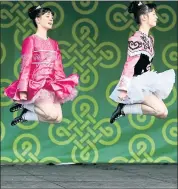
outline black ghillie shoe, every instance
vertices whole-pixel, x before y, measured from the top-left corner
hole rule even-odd
[[[10,112],[14,112],[19,110],[22,109],[23,109],[23,105],[21,104],[15,103],[17,104],[14,104],[10,109],[9,108]]]
[[[11,125],[12,126],[14,126],[19,123],[27,122],[28,121],[24,119],[23,116],[28,110],[24,108],[20,115],[20,116],[17,117],[12,120]]]
[[[110,122],[111,124],[115,122],[115,120],[119,118],[120,117],[124,116],[126,115],[122,112],[122,108],[123,108],[125,104],[120,104],[122,103],[118,104],[118,105],[116,109],[113,113],[111,117]]]

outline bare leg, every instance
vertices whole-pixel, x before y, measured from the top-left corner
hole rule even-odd
[[[36,102],[35,105],[35,113],[38,115],[39,121],[53,123],[58,123],[62,121],[62,112],[60,104],[58,104],[58,109],[55,104],[51,102],[41,101],[40,102]]]
[[[54,103],[54,95],[48,91],[47,91],[43,93],[35,100],[34,104],[30,104],[31,106],[28,105],[28,108],[26,105],[24,108],[24,113],[19,116],[12,121],[11,125],[15,125],[20,122],[27,121],[25,120],[32,121],[38,121],[52,123],[60,123],[62,120],[62,111],[61,106],[59,102]],[[26,107],[27,108],[31,110],[32,111],[27,111]]]
[[[168,114],[168,110],[166,106],[162,100],[158,98],[154,95],[148,95],[150,96],[146,96],[144,100],[143,105],[145,105],[151,108],[150,111],[151,112],[153,108],[155,113],[153,115],[158,118],[166,118]],[[148,110],[147,108],[146,112]]]
[[[153,115],[154,117],[155,113],[155,110],[152,108],[146,105],[142,104],[141,105],[142,111],[144,115]]]
[[[150,96],[145,96],[144,102],[141,104],[135,104],[125,105],[123,109],[123,110],[125,114],[137,114],[152,115],[158,118],[166,118],[168,113],[168,111],[165,105],[161,99],[159,99],[154,95],[148,95]]]
[[[58,114],[56,121],[58,123],[60,123],[61,122],[63,117],[61,105],[59,102],[55,102],[54,104],[56,109],[57,114],[58,112],[57,116]]]
[[[158,98],[154,95],[148,95],[150,96],[145,96],[144,102],[141,104],[128,104],[123,106],[122,104],[119,104],[116,109],[113,113],[110,120],[110,123],[114,123],[115,120],[120,117],[127,114],[138,114],[142,115],[142,114],[146,115],[150,115],[154,116],[158,118],[166,118],[168,114],[168,112],[167,108],[161,99]]]

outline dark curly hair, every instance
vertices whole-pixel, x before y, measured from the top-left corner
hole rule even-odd
[[[39,6],[35,6],[31,7],[28,11],[28,14],[31,19],[32,19],[33,23],[35,26],[36,28],[37,26],[35,19],[37,17],[39,17],[43,15],[48,12],[52,12],[51,13],[54,17],[54,12],[49,8],[45,7],[47,8],[43,8]]]
[[[156,10],[156,4],[152,3],[144,4],[143,2],[139,1],[135,1],[131,2],[128,8],[128,12],[131,13],[135,14],[134,15],[134,18],[137,24],[140,24],[140,16],[148,13],[154,11],[152,10]]]

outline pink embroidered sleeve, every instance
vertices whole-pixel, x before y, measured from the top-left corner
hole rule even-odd
[[[128,88],[130,84],[132,78],[134,74],[134,70],[135,66],[139,60],[140,58],[142,47],[142,43],[138,37],[133,36],[129,38],[128,45],[127,60],[124,66],[123,73],[122,71],[121,77],[119,81],[119,90],[122,90],[127,91]]]
[[[62,61],[61,51],[60,50],[57,42],[56,40],[57,52],[57,56],[54,66],[55,74],[55,78],[56,80],[61,79],[66,77],[66,75],[65,75],[63,66]]]
[[[27,90],[29,78],[31,63],[32,59],[33,47],[33,39],[29,37],[27,38],[23,41],[21,55],[21,71],[20,71],[18,87],[19,91],[24,91],[26,92]]]

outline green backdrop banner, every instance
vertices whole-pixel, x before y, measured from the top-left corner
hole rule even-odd
[[[28,2],[24,1],[12,2],[1,2],[1,112],[1,161],[4,163],[43,163],[52,162],[56,163],[67,162],[83,162],[94,163],[98,162],[121,163],[149,163],[168,162],[173,163],[177,162],[177,94],[176,83],[172,92],[165,102],[170,113],[166,119],[159,119],[149,116],[134,116],[130,115],[117,121],[113,124],[109,124],[110,117],[117,104],[109,99],[109,95],[117,83],[121,74],[126,59],[127,45],[128,38],[137,28],[132,17],[127,11],[128,2],[101,2],[95,1],[75,2]],[[3,95],[4,87],[8,86],[11,82],[18,78],[20,67],[20,52],[23,39],[36,32],[32,22],[28,17],[27,13],[29,8],[33,5],[40,5],[44,7],[47,6],[54,10],[55,14],[55,19],[54,30],[49,32],[49,36],[59,42],[62,53],[64,68],[67,75],[73,72],[77,72],[80,76],[79,95],[73,102],[66,103],[63,107],[63,113],[64,117],[62,123],[58,124],[52,124],[33,122],[29,122],[25,124],[19,124],[15,127],[11,127],[10,123],[13,118],[17,116],[17,113],[10,113],[8,108],[12,105],[12,101]],[[155,49],[156,53],[153,68],[159,72],[172,68],[177,72],[177,11],[177,2],[160,2],[157,3],[157,12],[159,19],[158,25],[151,32],[155,39]]]

